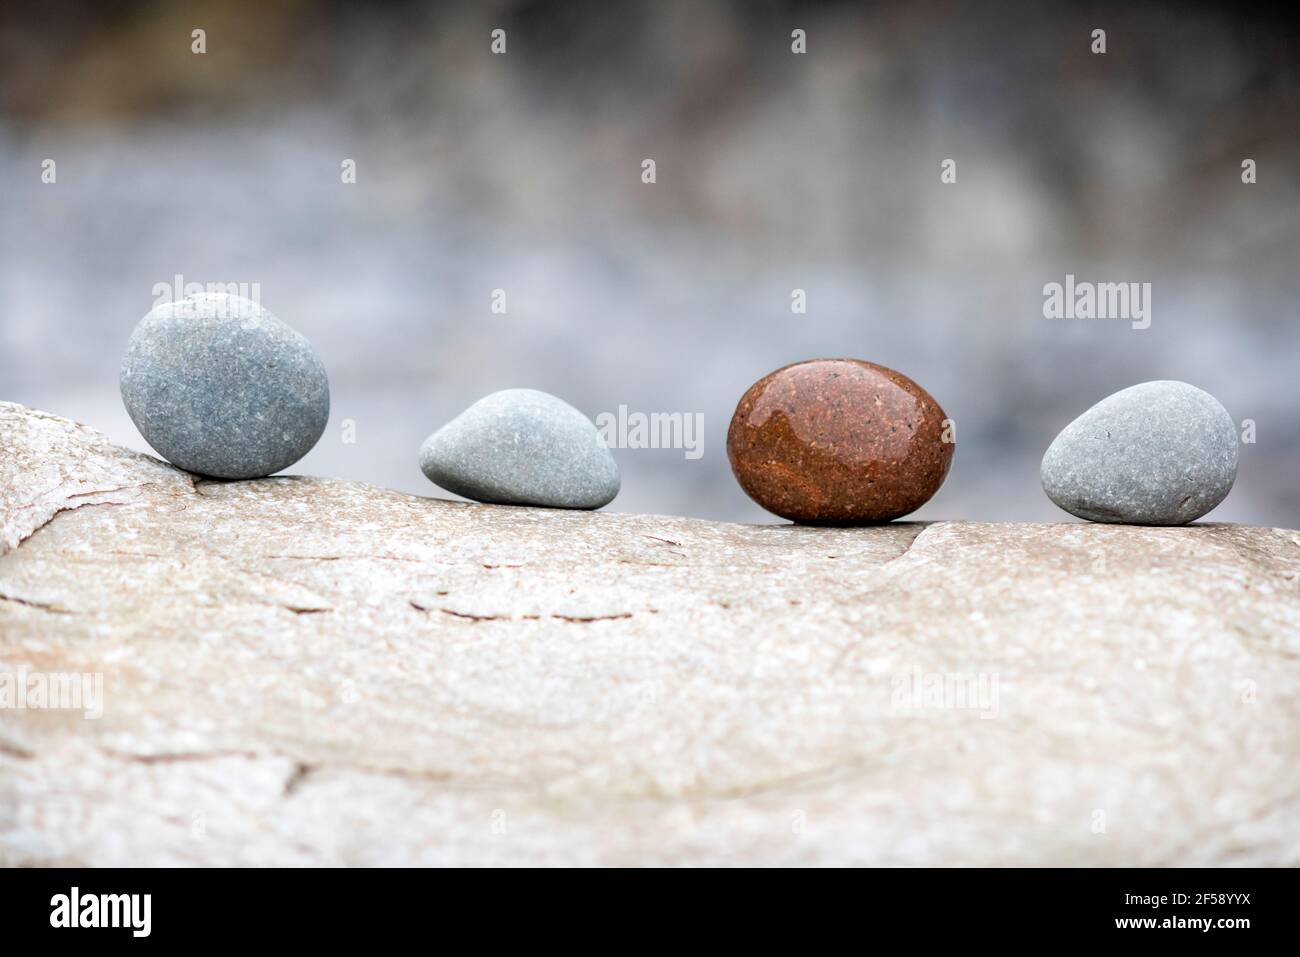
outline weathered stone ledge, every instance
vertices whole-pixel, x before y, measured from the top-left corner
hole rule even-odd
[[[102,675],[102,717],[71,710],[0,709],[0,864],[636,864],[757,863],[1211,865],[1300,863],[1300,532],[1210,524],[1181,528],[946,522],[850,530],[734,525],[681,518],[491,507],[418,498],[342,481],[291,477],[232,483],[199,481],[66,420],[0,402],[0,675]]]

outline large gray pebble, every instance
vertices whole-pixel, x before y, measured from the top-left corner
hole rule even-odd
[[[1105,398],[1068,425],[1051,444],[1042,460],[1041,477],[1044,491],[1055,504],[1074,515],[1091,521],[1151,525],[1181,525],[1207,514],[1225,498],[1234,483],[1238,461],[1237,427],[1224,407],[1211,395],[1184,382],[1155,381],[1132,386]]]
[[[612,500],[621,488],[618,468],[592,422],[579,411],[551,394],[531,389],[510,389],[487,395],[429,437],[420,448],[420,468],[429,479],[446,490],[480,502],[585,509],[599,508]]]
[[[329,416],[329,391],[326,373],[308,340],[251,300],[224,294],[206,294],[157,306],[139,323],[131,335],[121,369],[120,386],[125,408],[147,442],[166,460],[187,471],[226,480],[266,476],[294,464],[312,448],[323,432]]]

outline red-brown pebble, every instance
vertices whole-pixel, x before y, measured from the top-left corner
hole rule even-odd
[[[946,477],[955,447],[943,410],[925,390],[900,372],[852,358],[803,361],[774,371],[751,386],[740,400],[728,430],[727,449],[733,471],[744,491],[762,507],[784,518],[807,524],[861,524],[889,521],[914,511],[934,495]]]

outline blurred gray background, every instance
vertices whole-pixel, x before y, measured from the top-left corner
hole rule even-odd
[[[1058,429],[1101,397],[1140,380],[1182,378],[1214,393],[1236,418],[1256,421],[1257,443],[1243,446],[1237,488],[1212,519],[1300,527],[1300,277],[1296,273],[1300,218],[1300,57],[1293,23],[1211,6],[912,3],[889,5],[661,2],[354,5],[305,2],[6,5],[0,15],[0,396],[85,421],[121,443],[145,449],[117,396],[118,361],[133,325],[153,306],[156,283],[259,283],[261,302],[312,340],[331,374],[332,423],[316,449],[294,469],[439,496],[417,469],[422,438],[485,393],[519,385],[553,391],[593,417],[603,411],[704,413],[704,457],[691,461],[679,450],[617,450],[624,490],[611,509],[752,521],[774,520],[746,498],[729,474],[724,433],[746,386],[775,367],[808,357],[853,356],[895,367],[927,387],[958,425],[953,472],[919,518],[1066,519],[1039,490],[1038,461]],[[1069,273],[1082,280],[1153,283],[1152,325],[1043,318],[1043,286]],[[808,314],[791,314],[791,289],[806,289]],[[507,30],[507,54],[489,52],[492,29]],[[1106,29],[1108,53],[1090,53],[1091,30]],[[1242,185],[1240,162],[1257,161],[1258,184]],[[957,160],[957,184],[940,184],[943,159]],[[191,54],[192,29],[207,30],[207,54]],[[790,52],[792,29],[807,30],[807,54]],[[507,291],[508,314],[490,312],[494,288]],[[42,159],[57,161],[57,184],[41,183]],[[656,159],[657,183],[641,183],[641,160]],[[356,160],[357,183],[341,183],[343,160]],[[355,422],[356,443],[344,442],[343,421]]]

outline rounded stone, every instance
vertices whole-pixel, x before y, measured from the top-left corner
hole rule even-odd
[[[1078,517],[1096,522],[1153,525],[1181,525],[1206,515],[1226,497],[1235,480],[1238,461],[1237,429],[1227,410],[1213,396],[1185,382],[1162,380],[1133,385],[1102,400],[1066,426],[1047,449],[1040,466],[1043,490],[1057,506]]]
[[[484,503],[584,509],[597,509],[609,503],[619,492],[621,483],[617,465],[593,423],[580,411],[553,395],[533,389],[508,389],[485,396],[425,440],[418,455],[421,469],[431,481],[450,492]]]
[[[763,508],[787,519],[806,524],[865,524],[889,521],[914,511],[934,495],[947,475],[955,448],[943,410],[923,388],[903,374],[873,363],[852,359],[823,359],[797,363],[776,370],[752,385],[740,400],[728,430],[727,449],[733,472],[745,492]]]
[[[325,370],[307,339],[256,303],[241,297],[223,294],[205,294],[159,305],[140,321],[130,338],[120,371],[120,389],[127,412],[149,445],[172,465],[197,474],[225,479],[245,479],[271,475],[299,461],[315,444],[325,429],[329,413],[329,388]]]

